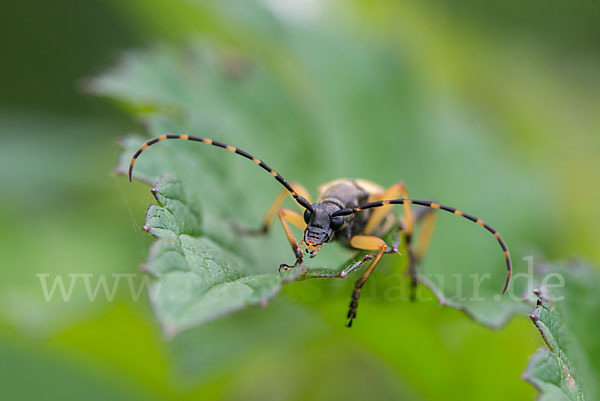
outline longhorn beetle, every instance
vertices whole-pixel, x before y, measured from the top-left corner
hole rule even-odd
[[[404,215],[399,221],[399,231],[403,237],[408,260],[408,270],[411,280],[411,293],[413,298],[417,283],[417,264],[427,247],[435,222],[433,211],[438,209],[458,215],[478,224],[494,235],[503,250],[507,269],[506,279],[502,293],[506,292],[510,282],[512,268],[510,256],[507,246],[497,231],[480,219],[451,207],[430,201],[409,199],[404,183],[399,182],[386,189],[366,180],[340,179],[320,186],[317,202],[313,203],[309,194],[304,187],[296,183],[289,183],[280,175],[261,160],[238,148],[214,140],[187,135],[168,134],[147,141],[136,151],[131,160],[128,173],[131,182],[133,168],[136,160],[145,149],[154,144],[167,139],[177,139],[194,141],[222,148],[251,160],[272,175],[284,188],[268,210],[261,229],[255,230],[238,230],[246,234],[266,234],[277,213],[296,259],[294,265],[280,264],[279,272],[303,265],[303,250],[312,257],[316,256],[323,244],[334,241],[338,241],[347,247],[358,250],[376,251],[371,255],[367,255],[360,261],[337,274],[321,274],[314,277],[344,277],[370,259],[369,266],[355,283],[347,316],[347,326],[351,327],[357,308],[361,289],[379,262],[384,253],[398,253],[397,247],[390,248],[381,237],[385,233],[396,223],[397,219],[390,209],[392,205],[403,205]],[[303,215],[293,210],[280,207],[289,193],[304,210]],[[412,244],[412,235],[414,224],[423,221],[416,249]],[[298,244],[288,223],[304,231],[303,240]],[[409,205],[417,205],[429,208],[427,212],[414,217]]]

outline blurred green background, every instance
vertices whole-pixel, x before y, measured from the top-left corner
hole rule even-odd
[[[454,2],[316,1],[215,2],[147,0],[78,2],[62,0],[14,2],[3,6],[3,61],[0,66],[0,176],[3,189],[0,213],[0,382],[3,398],[23,400],[109,399],[339,399],[476,400],[533,399],[536,391],[520,377],[532,352],[542,344],[539,335],[524,315],[496,332],[432,301],[413,304],[375,299],[361,302],[359,323],[351,331],[342,326],[351,282],[290,284],[266,309],[252,308],[184,333],[169,342],[164,339],[144,296],[136,303],[121,286],[112,301],[89,301],[79,287],[70,302],[45,302],[37,274],[137,274],[153,240],[141,230],[147,205],[153,201],[146,186],[113,174],[119,152],[116,137],[143,130],[143,124],[116,103],[84,93],[84,80],[113,67],[125,50],[157,45],[175,49],[197,36],[214,49],[241,54],[261,65],[256,70],[279,86],[232,84],[208,91],[221,114],[204,116],[214,131],[189,133],[227,139],[266,160],[287,178],[303,182],[314,193],[318,184],[342,176],[367,178],[386,186],[403,179],[414,198],[433,198],[485,218],[505,236],[518,269],[524,269],[523,255],[561,259],[577,256],[600,265],[598,241],[600,154],[600,3],[592,1]],[[443,216],[426,265],[463,264],[487,271],[503,271],[497,245],[478,229]],[[258,188],[252,204],[244,205],[246,224],[258,224],[268,201],[280,189],[258,172],[252,185],[232,178],[231,194]],[[385,269],[372,280],[385,286]]]

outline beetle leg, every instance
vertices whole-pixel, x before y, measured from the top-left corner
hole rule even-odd
[[[412,237],[412,227],[411,231],[407,231],[405,222],[401,220],[400,227],[400,231],[404,239],[405,247],[407,253],[408,273],[411,281],[410,285],[410,297],[411,301],[414,301],[416,297],[416,289],[418,281],[417,267],[427,249],[434,229],[436,218],[436,214],[434,210],[426,210],[416,215],[415,221],[411,226],[417,223],[423,222],[417,239],[416,250],[413,246]]]
[[[404,182],[397,182],[381,193],[374,195],[369,201],[376,201],[385,199],[408,198],[408,196]],[[393,205],[387,205],[374,210],[369,219],[362,233],[366,235],[371,235],[390,211]],[[404,220],[408,222],[406,225],[408,233],[412,231],[412,222],[413,220],[409,204],[403,204]]]
[[[288,270],[301,264],[303,260],[303,254],[292,232],[288,222],[300,229],[304,231],[306,227],[302,214],[290,209],[282,208],[277,212],[287,238],[296,258],[295,264],[291,266],[286,264],[281,264],[279,268],[279,272]]]
[[[366,270],[356,282],[353,290],[351,302],[349,306],[350,308],[347,315],[348,320],[347,327],[351,327],[353,319],[356,318],[356,310],[358,306],[358,300],[360,296],[360,292],[362,287],[378,263],[388,247],[386,243],[380,237],[360,235],[351,238],[350,243],[351,246],[357,249],[366,250],[378,250],[378,252]]]
[[[435,227],[437,215],[434,210],[428,209],[423,214],[422,216],[419,216],[417,222],[422,219],[422,224],[418,235],[414,252],[415,259],[416,263],[420,262],[427,250]]]
[[[261,226],[259,229],[246,229],[241,227],[234,223],[232,225],[237,234],[242,235],[250,235],[254,236],[267,234],[277,212],[287,197],[291,196],[287,189],[284,188],[278,195],[273,203],[268,210]],[[313,203],[311,198],[307,190],[302,185],[292,181],[290,184],[294,190],[301,196],[306,199],[309,203]]]
[[[414,299],[418,280],[417,271],[417,263],[415,255],[412,248],[412,235],[414,224],[414,218],[411,212],[409,204],[405,203],[403,206],[404,215],[400,222],[402,237],[407,252],[408,264],[408,271],[411,281],[411,299]],[[391,186],[382,193],[372,197],[372,201],[376,201],[384,199],[392,199],[401,198],[408,199],[408,194],[404,182],[398,182]],[[378,227],[389,212],[392,205],[388,205],[375,209],[371,215],[363,232],[365,234],[370,234]]]
[[[375,256],[370,254],[366,254],[362,259],[338,273],[332,274],[316,274],[309,276],[312,278],[345,278],[348,274],[357,269],[368,260],[372,260]]]

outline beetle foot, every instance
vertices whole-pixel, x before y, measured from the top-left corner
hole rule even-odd
[[[296,267],[302,264],[303,260],[301,259],[297,259],[294,265],[281,264],[279,267],[279,272],[281,273],[287,271]]]

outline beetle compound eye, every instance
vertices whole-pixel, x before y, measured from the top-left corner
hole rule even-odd
[[[342,216],[334,216],[331,220],[331,228],[335,231],[341,229],[344,224],[344,217]]]
[[[312,214],[312,212],[308,209],[306,209],[304,213],[304,220],[307,225],[309,221]]]

